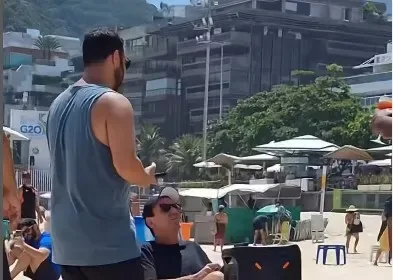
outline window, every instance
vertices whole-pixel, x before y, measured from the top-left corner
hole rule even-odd
[[[186,89],[187,93],[188,94],[193,93],[204,92],[205,88],[204,84],[203,86],[191,87]],[[217,84],[210,84],[209,87],[209,91],[218,90],[220,89],[220,85],[219,83]],[[223,89],[225,89],[229,88],[229,83],[223,83]]]
[[[351,19],[351,14],[352,10],[349,8],[345,8],[344,13],[344,20],[346,21],[350,21]]]

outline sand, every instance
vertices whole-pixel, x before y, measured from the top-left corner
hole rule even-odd
[[[380,215],[363,215],[361,216],[364,227],[364,231],[360,236],[360,240],[358,248],[358,254],[351,254],[347,255],[347,264],[340,266],[315,264],[317,244],[312,244],[311,240],[303,241],[297,243],[301,249],[302,255],[302,270],[303,280],[323,280],[342,279],[369,280],[370,276],[377,280],[382,279],[392,279],[392,268],[387,264],[382,263],[377,267],[373,266],[369,261],[371,246],[377,244],[376,240],[381,221]],[[327,237],[324,244],[345,244],[345,237],[344,214],[336,213],[326,213],[323,215],[329,219],[329,223],[325,233]],[[221,255],[219,252],[213,252],[213,245],[202,245],[202,247],[212,261],[217,262],[222,264]],[[302,219],[309,218],[312,213],[302,213]],[[328,254],[328,261],[334,261],[333,255]],[[22,274],[15,279],[19,280],[26,279]]]

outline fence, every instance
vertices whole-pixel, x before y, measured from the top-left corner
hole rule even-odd
[[[50,177],[50,172],[49,170],[39,169],[30,169],[31,179],[31,184],[36,188],[37,188],[40,194],[48,192],[50,192],[52,188],[52,183]],[[21,185],[22,183],[22,174],[24,170],[16,170],[16,179],[17,185]]]

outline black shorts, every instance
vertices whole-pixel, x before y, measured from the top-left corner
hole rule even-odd
[[[7,280],[11,280],[11,277],[8,263],[7,258],[7,256],[5,252],[5,247],[3,243],[3,278],[1,279]]]
[[[254,219],[253,223],[253,227],[254,231],[257,230],[265,230],[266,226],[267,222],[268,224],[268,219],[266,218],[267,219],[261,218],[257,218],[259,219]]]
[[[144,280],[144,274],[140,258],[136,258],[118,263],[105,265],[95,266],[73,266],[61,265],[61,275],[63,280],[111,280],[109,279],[118,280]]]
[[[24,277],[25,276],[33,280],[57,280],[61,277],[60,276],[55,270],[53,267],[53,265],[49,259],[50,258],[46,258],[40,265],[35,272],[32,271],[30,267],[28,267],[24,273]]]

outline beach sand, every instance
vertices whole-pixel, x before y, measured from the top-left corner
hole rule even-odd
[[[302,257],[302,280],[315,280],[348,279],[367,280],[371,277],[378,279],[392,279],[392,267],[387,264],[382,263],[377,267],[373,266],[369,261],[371,246],[377,244],[376,240],[382,218],[378,215],[361,215],[362,222],[364,226],[364,231],[360,236],[360,241],[358,247],[358,254],[351,254],[347,255],[347,264],[339,266],[331,265],[315,264],[317,244],[313,244],[311,240],[296,242],[301,249]],[[345,239],[344,235],[345,231],[344,218],[345,214],[335,213],[325,213],[324,216],[330,220],[325,233],[327,237],[324,244],[345,244]],[[213,252],[213,245],[202,245],[202,247],[212,261],[222,264],[222,261],[220,252]],[[302,219],[308,219],[312,213],[302,213]],[[328,262],[334,262],[333,253],[328,255]],[[21,275],[14,279],[21,280],[28,279]],[[349,252],[353,251],[352,245]]]

